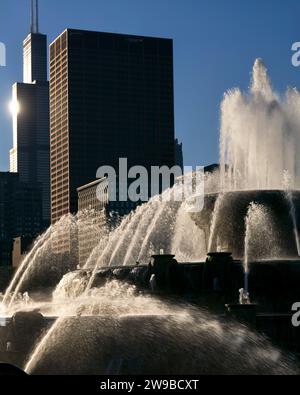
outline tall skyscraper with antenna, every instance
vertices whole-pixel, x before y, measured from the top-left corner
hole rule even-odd
[[[32,83],[35,81],[47,81],[47,36],[39,33],[38,8],[38,0],[31,0],[31,22],[30,33],[24,41],[23,46],[23,83]]]
[[[38,6],[38,0],[31,0],[31,33],[38,33],[39,29],[39,22],[38,17],[39,19]]]
[[[43,202],[43,218],[46,227],[50,220],[50,143],[49,120],[49,83],[47,79],[47,36],[39,32],[38,0],[31,0],[31,21],[30,32],[23,43],[23,82],[14,83],[12,90],[13,128],[13,148],[10,152],[10,171],[18,173],[21,181],[27,183],[40,185],[42,190]]]

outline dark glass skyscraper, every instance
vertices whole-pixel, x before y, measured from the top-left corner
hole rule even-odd
[[[23,46],[23,82],[29,84],[35,81],[47,81],[47,36],[39,33],[33,33],[31,32],[24,41]]]
[[[100,166],[109,165],[117,169],[119,158],[128,158],[128,166],[141,165],[147,168],[165,165],[171,167],[175,164],[174,141],[174,103],[173,80],[173,42],[169,39],[155,38],[75,30],[66,30],[50,45],[50,110],[52,222],[56,222],[64,214],[77,211],[77,188],[95,180],[97,170]]]
[[[37,185],[33,185],[21,182],[18,174],[0,172],[0,266],[10,266],[12,262],[13,239],[17,237],[25,238],[32,241],[39,233],[43,225],[42,210],[42,201],[41,190]]]
[[[38,33],[38,22],[32,23],[31,33],[28,35],[23,44],[23,82],[14,84],[12,104],[13,112],[13,148],[10,152],[10,172],[19,173],[20,181],[33,184],[39,184],[42,190],[43,216],[45,226],[50,222],[50,143],[49,120],[49,84],[47,80],[47,38],[45,35]]]

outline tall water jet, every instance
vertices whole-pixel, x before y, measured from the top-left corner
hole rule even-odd
[[[249,295],[249,264],[249,246],[251,235],[251,219],[253,212],[254,209],[255,211],[255,207],[254,203],[251,203],[250,207],[249,207],[247,215],[245,219],[245,240],[244,261],[244,289],[240,291],[240,303],[243,304],[242,299],[244,295]]]
[[[285,97],[281,98],[274,92],[265,67],[261,59],[257,59],[254,64],[250,91],[246,94],[242,93],[238,88],[227,92],[224,97],[221,108],[221,126],[220,147],[221,177],[222,187],[224,191],[282,189],[282,178],[285,171],[291,175],[291,189],[300,188],[300,158],[298,154],[300,150],[300,93],[295,89],[287,91]]]

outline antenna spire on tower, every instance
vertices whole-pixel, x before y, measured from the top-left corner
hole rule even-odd
[[[38,0],[31,0],[31,33],[38,33],[39,29],[39,15],[38,4]]]

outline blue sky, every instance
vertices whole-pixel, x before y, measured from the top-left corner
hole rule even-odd
[[[50,42],[67,27],[133,34],[168,37],[174,38],[175,100],[176,134],[184,145],[185,165],[204,165],[218,161],[219,107],[223,94],[227,89],[237,86],[246,89],[249,84],[250,72],[255,58],[262,57],[267,65],[275,88],[281,93],[288,85],[300,88],[300,68],[294,68],[291,64],[291,47],[293,42],[300,41],[300,0],[84,0],[40,0],[40,31],[47,34]],[[4,171],[8,169],[8,153],[12,143],[11,120],[7,105],[10,100],[12,83],[22,79],[22,42],[29,30],[29,0],[1,0],[0,9],[0,42],[4,42],[7,48],[7,68],[0,68],[0,170]]]

